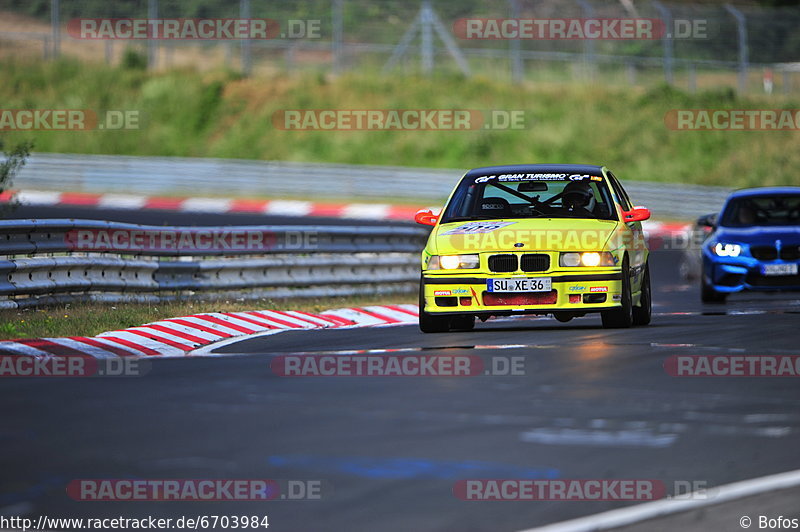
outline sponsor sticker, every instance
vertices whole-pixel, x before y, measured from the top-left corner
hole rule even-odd
[[[443,235],[476,234],[489,233],[516,223],[517,222],[469,222],[463,225],[442,234]]]
[[[434,292],[435,297],[436,296],[449,296],[451,295],[451,291],[449,290],[438,290]]]
[[[591,287],[590,290],[590,292],[608,292],[608,287]]]

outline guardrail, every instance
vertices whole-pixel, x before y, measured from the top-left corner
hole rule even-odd
[[[0,220],[0,308],[16,308],[77,300],[126,301],[158,301],[197,297],[209,299],[344,295],[413,290],[419,277],[419,252],[424,245],[427,231],[418,227],[262,226],[198,227],[164,227],[89,220]]]
[[[465,170],[380,166],[370,166],[195,158],[49,154],[38,153],[33,155],[15,180],[15,186],[20,189],[102,193],[135,193],[149,195],[206,195],[219,198],[221,186],[243,197],[250,196],[281,198],[297,197],[299,192],[321,199],[375,202],[389,198],[426,205],[443,203]],[[622,175],[625,187],[634,202],[649,207],[656,218],[692,219],[720,209],[731,189],[717,187],[636,181],[634,176],[626,175],[623,169],[618,169]],[[311,188],[299,189],[297,183],[309,183]]]

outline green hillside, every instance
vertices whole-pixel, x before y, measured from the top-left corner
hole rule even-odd
[[[150,74],[138,68],[116,68],[65,61],[42,63],[1,61],[0,99],[3,109],[81,109],[138,111],[142,119],[139,129],[119,131],[37,131],[1,133],[8,144],[24,139],[35,140],[36,151],[112,154],[212,157],[456,168],[515,162],[583,162],[608,164],[625,179],[695,183],[734,186],[800,183],[795,171],[800,166],[799,131],[673,131],[665,126],[664,115],[672,108],[800,108],[797,101],[739,99],[729,90],[691,95],[661,86],[636,90],[577,85],[531,84],[518,85],[490,79],[378,77],[345,76],[334,80],[318,75],[284,76],[243,80],[231,73],[200,74],[189,70]],[[438,109],[525,111],[526,127],[521,130],[419,131],[285,131],[273,126],[273,114],[285,109]]]

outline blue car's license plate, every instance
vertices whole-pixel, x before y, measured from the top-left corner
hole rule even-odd
[[[798,264],[794,264],[772,264],[762,265],[761,272],[764,276],[779,276],[798,275]]]

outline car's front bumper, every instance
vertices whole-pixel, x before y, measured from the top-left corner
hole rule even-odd
[[[762,273],[763,266],[773,264],[796,264],[797,261],[790,262],[778,260],[768,261],[760,261],[752,257],[743,256],[737,257],[717,257],[706,251],[703,255],[703,276],[705,283],[716,291],[722,293],[734,293],[744,291],[800,291],[800,275],[785,275],[769,276]]]
[[[560,311],[573,312],[577,314],[596,312],[620,306],[622,285],[621,268],[599,268],[550,272],[522,274],[470,273],[467,269],[456,274],[423,272],[422,287],[426,312],[441,314],[503,315],[521,313],[550,313]],[[551,292],[487,292],[487,279],[516,279],[550,277],[551,283]]]

